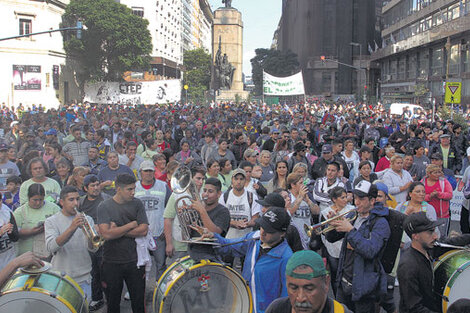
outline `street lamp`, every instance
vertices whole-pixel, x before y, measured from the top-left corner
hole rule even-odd
[[[359,87],[363,85],[362,82],[362,46],[360,43],[354,42],[350,42],[351,47],[352,46],[359,47],[359,68],[361,69],[359,75],[360,75],[358,85],[358,94],[362,88]]]

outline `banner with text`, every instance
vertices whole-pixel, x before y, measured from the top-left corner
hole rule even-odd
[[[92,103],[107,104],[119,103],[124,104],[165,104],[169,102],[176,102],[180,101],[181,95],[181,80],[166,80],[164,81],[136,82],[124,82],[120,83],[116,82],[103,82],[88,84],[85,85],[85,96],[84,100]]]
[[[451,220],[456,221],[460,221],[461,210],[462,204],[465,199],[463,193],[464,183],[461,175],[456,175],[457,184],[457,188],[453,191],[453,197],[450,201],[450,206]]]
[[[288,96],[301,95],[305,94],[302,71],[289,77],[276,77],[269,74],[263,71],[263,85],[264,95]]]

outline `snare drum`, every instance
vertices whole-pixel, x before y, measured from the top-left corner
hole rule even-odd
[[[164,313],[178,313],[182,312],[201,313],[251,313],[253,306],[251,292],[245,280],[235,271],[229,267],[207,260],[203,260],[199,262],[195,261],[187,256],[172,264],[163,274],[159,280],[153,296],[153,306],[154,312]]]
[[[2,289],[0,293],[0,312],[31,313],[88,313],[88,304],[86,300],[85,295],[81,288],[68,276],[52,271],[34,274],[25,273],[21,271],[17,271],[7,282]]]
[[[446,313],[449,306],[458,299],[470,297],[470,252],[463,250],[451,250],[442,255],[435,261],[433,269],[434,275],[434,292],[442,297],[442,309],[443,313]]]

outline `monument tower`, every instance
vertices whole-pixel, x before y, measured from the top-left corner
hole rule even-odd
[[[215,10],[212,34],[213,61],[212,72],[212,87],[216,92],[216,99],[221,101],[226,100],[234,100],[237,94],[242,100],[247,98],[248,92],[244,91],[242,77],[243,70],[242,66],[243,62],[243,25],[241,12],[231,6],[231,0],[222,0],[225,6]]]

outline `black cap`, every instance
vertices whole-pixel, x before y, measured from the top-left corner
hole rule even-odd
[[[443,156],[440,152],[436,152],[431,155],[431,161],[432,159],[439,160],[443,160]]]
[[[301,142],[297,142],[294,146],[294,150],[295,152],[299,152],[305,150],[306,148],[305,144]]]
[[[404,225],[404,229],[406,233],[410,238],[412,234],[420,233],[421,232],[435,229],[435,227],[439,226],[445,223],[445,220],[436,221],[432,221],[427,217],[425,212],[414,213],[409,215],[405,218]]]
[[[261,227],[268,233],[282,232],[286,232],[288,227],[290,223],[290,216],[284,208],[276,207],[272,207],[261,217],[256,220],[256,223]]]
[[[283,197],[278,193],[269,193],[264,199],[260,200],[255,200],[256,202],[265,207],[279,207],[284,208],[285,206],[285,201]]]

